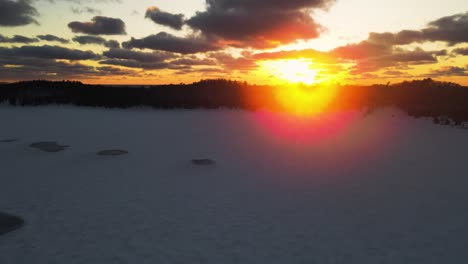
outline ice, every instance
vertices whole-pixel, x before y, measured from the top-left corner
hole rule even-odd
[[[413,119],[393,109],[382,110],[370,115],[354,112],[334,118],[326,117],[310,121],[285,121],[270,113],[229,110],[163,111],[148,109],[115,110],[59,106],[19,108],[0,105],[1,138],[18,138],[18,141],[0,145],[0,210],[23,217],[26,223],[23,228],[0,237],[0,264],[149,263],[403,263],[464,263],[468,258],[468,202],[467,130],[433,125],[430,119]],[[69,145],[66,151],[52,154],[36,151],[28,146],[32,143],[50,141]],[[126,150],[132,154],[113,157],[99,157],[96,152],[116,147]],[[216,161],[216,166],[194,166],[190,161],[207,158]]]

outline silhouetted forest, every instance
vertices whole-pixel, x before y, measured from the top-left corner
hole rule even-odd
[[[118,86],[88,85],[80,82],[68,81],[55,82],[47,81],[32,81],[7,84],[0,84],[0,102],[23,106],[32,106],[54,104],[71,104],[81,106],[87,106],[113,108],[124,108],[146,106],[160,109],[233,108],[250,110],[265,109],[277,111],[282,110],[274,98],[273,92],[275,88],[271,86],[250,85],[246,83],[221,79],[214,80],[204,80],[190,84],[142,86]],[[454,83],[440,82],[429,79],[409,81],[391,85],[353,86],[338,86],[336,99],[329,106],[332,110],[345,109],[364,109],[371,110],[381,107],[396,107],[415,117],[432,117],[434,122],[447,125],[459,125],[463,122],[468,120],[468,87],[464,87]],[[306,89],[314,89],[312,86]]]

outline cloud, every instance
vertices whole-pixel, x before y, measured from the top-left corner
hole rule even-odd
[[[95,44],[104,46],[110,48],[118,48],[120,47],[120,43],[118,41],[112,40],[107,40],[101,37],[97,36],[77,36],[72,39],[72,40],[82,45],[91,44]]]
[[[420,30],[405,30],[395,33],[386,32],[384,33],[370,33],[368,40],[369,42],[387,45],[404,45],[413,43],[432,42],[439,41],[446,42],[451,45],[468,42],[468,12],[449,16],[443,17],[429,23],[427,27]]]
[[[20,35],[15,35],[12,37],[6,37],[0,34],[0,43],[22,43],[26,44],[31,43],[38,42],[39,40],[35,38],[31,38]]]
[[[63,62],[57,62],[52,60],[30,59],[6,64],[15,65],[15,67],[5,67],[1,65],[6,63],[4,59],[0,59],[0,74],[0,78],[4,80],[20,80],[43,79],[67,79],[90,78],[95,72],[93,67],[87,66],[77,63],[72,64]]]
[[[16,1],[10,0],[0,0],[0,26],[20,26],[27,25],[33,23],[39,24],[35,19],[38,15],[37,11],[31,4],[31,0],[20,0]]]
[[[239,47],[269,48],[303,39],[310,39],[318,37],[323,28],[314,21],[310,14],[312,10],[319,8],[326,8],[335,1],[333,0],[260,0],[256,1],[240,0],[207,0],[207,10],[196,14],[185,22],[195,30],[199,30],[208,38],[215,39],[230,46]]]
[[[381,44],[377,44],[367,41],[363,41],[355,44],[349,44],[345,46],[339,47],[331,51],[331,54],[339,58],[353,60],[358,60],[373,57],[391,54],[392,52],[392,46]]]
[[[132,68],[145,69],[149,70],[162,69],[175,70],[188,72],[192,72],[192,66],[197,66],[196,70],[200,69],[199,66],[220,66],[221,62],[221,57],[215,58],[211,55],[210,58],[201,58],[194,55],[185,55],[183,56],[173,53],[161,51],[147,52],[134,51],[125,49],[111,49],[102,53],[107,59],[100,61],[100,64],[122,66]],[[235,60],[230,56],[231,60],[229,62],[234,62]],[[224,62],[228,63],[228,61]]]
[[[63,44],[69,43],[69,40],[53,35],[49,34],[45,34],[47,35],[38,35],[37,38],[41,40],[52,42],[59,42]]]
[[[392,50],[392,53],[379,56],[375,56],[355,61],[356,65],[351,68],[350,73],[353,74],[360,74],[378,71],[382,69],[399,68],[405,69],[412,65],[433,64],[437,63],[438,61],[437,57],[445,55],[445,51],[425,51],[420,48],[417,48],[413,50],[396,49]]]
[[[254,69],[258,68],[258,66],[253,58],[251,58],[250,54],[246,54],[242,56],[238,57],[234,57],[230,54],[225,52],[217,52],[209,54],[209,57],[212,58],[216,59],[217,63],[222,66],[223,66],[223,68],[231,71],[236,70],[240,71],[241,72],[247,72]]]
[[[112,59],[109,59],[98,62],[101,64],[110,65],[121,66],[131,68],[136,68],[141,69],[152,70],[165,69],[170,68],[170,64],[166,62],[150,62],[144,63],[146,62],[140,62],[132,60]]]
[[[434,77],[453,76],[468,76],[468,66],[463,67],[451,66],[446,66],[448,67],[443,67],[439,69],[435,70],[433,70],[428,74],[425,76],[430,77]]]
[[[453,53],[457,55],[468,56],[468,47],[463,47],[461,48],[457,48],[452,51]]]
[[[104,45],[105,47],[110,48],[119,48],[121,47],[120,42],[119,42],[115,40],[108,40]]]
[[[184,15],[182,14],[173,14],[166,12],[162,11],[158,8],[154,6],[149,8],[148,8],[146,12],[145,17],[150,19],[157,24],[158,24],[172,28],[177,30],[181,30],[183,25],[184,25]]]
[[[148,49],[165,51],[186,54],[194,53],[211,51],[216,50],[221,48],[203,38],[197,37],[178,37],[165,32],[161,32],[155,35],[151,35],[141,39],[137,39],[133,38],[129,41],[122,43],[123,47],[129,49],[137,48],[140,49]]]
[[[75,60],[91,60],[98,59],[100,56],[96,54],[91,51],[83,51],[81,50],[64,48],[64,47],[44,45],[45,46],[25,46],[8,48],[0,47],[0,58],[8,58],[13,59],[13,63],[14,65],[14,60],[22,57],[25,58],[54,59]]]
[[[110,49],[102,54],[108,58],[117,59],[121,59],[134,60],[140,62],[148,62],[163,61],[177,57],[176,55],[168,52],[155,51],[150,53],[146,52],[141,52],[124,49]]]
[[[468,42],[468,12],[444,17],[428,23],[427,27],[420,30],[403,30],[396,33],[387,32],[381,33],[371,32],[367,40],[333,49],[330,54],[338,58],[356,64],[351,69],[350,74],[360,74],[377,71],[385,68],[394,67],[407,67],[412,65],[429,64],[434,64],[438,62],[438,57],[443,56],[447,56],[447,50],[444,49],[436,51],[425,51],[421,48],[417,48],[413,50],[405,49],[403,45],[418,43],[442,41],[450,45]],[[463,48],[453,49],[452,54],[461,55],[466,52]]]
[[[171,64],[189,66],[213,66],[218,65],[218,63],[215,59],[209,58],[199,58],[193,55],[187,55],[183,57],[175,60],[171,60]]]
[[[69,23],[68,26],[74,33],[82,33],[92,35],[126,35],[125,24],[121,19],[116,18],[112,18],[101,16],[95,16],[91,22],[77,22],[77,21]]]
[[[23,46],[21,47],[14,47],[10,48],[0,47],[0,79],[5,80],[20,80],[43,79],[56,79],[60,80],[67,79],[90,79],[104,76],[127,75],[127,76],[134,75],[134,71],[115,68],[113,67],[95,67],[82,64],[79,61],[88,60],[97,60],[103,57],[90,51],[84,51],[54,46]]]
[[[98,67],[90,66],[75,62],[71,63],[60,61],[37,59],[33,59],[23,60],[12,63],[6,63],[11,65],[15,65],[15,67],[4,67],[5,61],[4,59],[0,58],[0,79],[5,80],[16,80],[14,81],[22,80],[43,79],[52,80],[75,79],[85,79],[87,80],[99,77],[114,76],[132,76],[136,74],[133,70],[123,69],[108,66]]]
[[[114,65],[127,67],[131,68],[150,69],[152,70],[157,69],[168,69],[175,67],[171,64],[166,61],[168,60],[177,57],[177,55],[168,52],[156,51],[151,53],[145,52],[134,51],[125,49],[111,49],[102,53],[108,59],[99,62],[101,64]]]

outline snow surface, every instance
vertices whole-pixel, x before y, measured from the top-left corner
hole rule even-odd
[[[414,119],[389,108],[367,116],[358,112],[344,114],[338,121],[311,121],[312,125],[279,120],[267,113],[223,110],[213,111],[159,111],[147,109],[112,110],[59,106],[31,108],[0,107],[0,139],[18,139],[18,141],[0,143],[0,211],[23,216],[27,224],[21,229],[0,237],[0,264],[149,263],[410,263],[468,263],[468,165],[467,160],[468,130],[433,125],[429,119]],[[47,153],[29,147],[30,143],[52,141],[71,146],[63,152]],[[129,150],[127,155],[112,157],[97,156],[97,152],[109,149]],[[197,166],[191,163],[195,159],[211,159],[217,163],[210,166]]]

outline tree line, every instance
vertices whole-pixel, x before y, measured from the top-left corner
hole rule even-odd
[[[253,85],[243,82],[220,79],[204,80],[190,84],[179,84],[140,86],[117,86],[91,85],[73,81],[60,81],[56,82],[40,80],[5,84],[0,84],[0,103],[6,103],[19,106],[33,106],[55,104],[70,104],[80,106],[105,107],[110,108],[149,107],[160,109],[192,109],[203,108],[207,109],[228,108],[252,110],[263,109],[278,111],[284,110],[274,99],[274,86]],[[415,117],[433,117],[435,123],[459,125],[463,122],[468,121],[468,88],[454,83],[435,81],[431,79],[408,81],[394,84],[362,86],[354,85],[338,86],[335,100],[330,103],[330,109],[374,109],[382,107],[396,107]],[[315,87],[306,87],[307,90]]]

